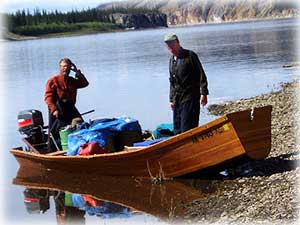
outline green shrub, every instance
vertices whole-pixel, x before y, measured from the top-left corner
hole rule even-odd
[[[95,31],[107,31],[114,30],[120,28],[120,26],[112,23],[94,22],[86,22],[82,23],[49,23],[51,24],[43,23],[38,25],[20,26],[13,28],[12,32],[18,34],[28,36],[36,36],[48,34],[67,32],[77,32],[86,30]]]

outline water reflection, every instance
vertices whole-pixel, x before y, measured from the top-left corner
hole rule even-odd
[[[23,193],[24,193],[24,200],[26,211],[30,214],[37,214],[44,213],[50,209],[50,198],[53,198],[55,208],[56,220],[58,225],[74,224],[85,224],[85,215],[102,217],[103,218],[128,217],[132,216],[136,212],[127,207],[110,202],[99,200],[91,195],[83,194],[76,194],[68,192],[58,191],[47,189],[26,188]]]
[[[39,171],[20,168],[17,175],[13,180],[13,184],[25,186],[24,197],[25,205],[28,213],[46,212],[49,208],[49,202],[52,197],[55,203],[55,208],[57,219],[57,224],[70,224],[69,221],[85,224],[85,221],[88,216],[95,216],[108,219],[117,217],[128,218],[138,214],[150,214],[164,221],[180,220],[186,216],[186,210],[185,205],[201,198],[208,190],[206,190],[209,186],[207,181],[203,181],[206,188],[194,188],[188,181],[166,181],[160,184],[154,184],[147,180],[139,178],[105,177],[97,176],[94,174],[83,174],[77,175],[52,171]]]

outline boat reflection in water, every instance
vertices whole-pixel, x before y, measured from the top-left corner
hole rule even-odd
[[[38,212],[43,212],[49,209],[49,202],[51,197],[54,199],[58,224],[85,224],[85,217],[88,215],[95,215],[104,218],[117,218],[115,217],[129,218],[136,214],[140,214],[144,213],[152,215],[163,221],[168,221],[180,220],[184,218],[186,214],[186,209],[184,205],[198,199],[203,195],[200,189],[193,188],[188,182],[172,181],[164,181],[158,184],[151,183],[151,180],[119,177],[108,177],[98,176],[91,174],[75,174],[41,170],[38,171],[25,169],[21,167],[18,172],[17,176],[13,180],[13,184],[25,186],[24,197],[26,209],[29,213]]]
[[[26,188],[24,191],[24,201],[27,212],[31,214],[34,213],[43,213],[50,209],[50,198],[53,197],[55,205],[55,209],[57,224],[85,224],[85,215],[87,214],[91,216],[95,215],[103,218],[128,217],[132,216],[135,212],[130,209],[130,208],[110,202],[103,201],[96,198],[92,196],[84,194],[76,194],[68,192],[59,191],[55,191],[50,189],[44,189]]]

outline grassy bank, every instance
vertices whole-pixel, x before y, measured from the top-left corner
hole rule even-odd
[[[65,23],[54,23],[48,24],[44,23],[44,24],[25,26],[21,26],[17,27],[12,30],[12,33],[19,35],[26,36],[35,36],[37,37],[46,35],[61,34],[66,34],[79,33],[81,34],[86,33],[105,32],[109,32],[121,29],[119,25],[111,23],[97,22],[85,22],[83,23],[71,23],[73,24]]]

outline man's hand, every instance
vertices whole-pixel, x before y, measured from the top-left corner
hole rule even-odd
[[[57,110],[56,110],[53,112],[53,114],[57,119],[59,115],[59,111]]]
[[[200,104],[204,106],[207,104],[208,100],[207,101],[207,96],[205,95],[201,95],[200,100]]]
[[[76,78],[78,78],[84,75],[82,74],[80,69],[77,69],[75,75]]]
[[[170,106],[173,111],[175,107],[174,103],[170,102]]]
[[[77,68],[75,64],[73,63],[71,63],[71,70],[75,72],[76,73],[78,69]]]

